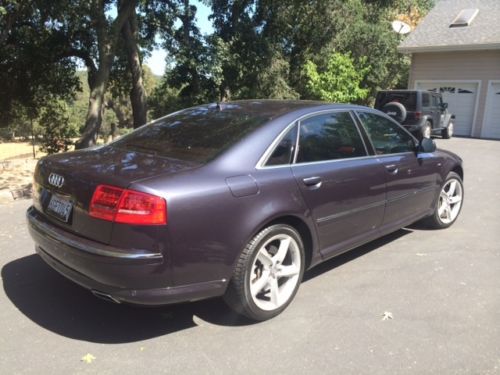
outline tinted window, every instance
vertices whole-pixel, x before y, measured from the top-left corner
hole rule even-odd
[[[333,113],[312,117],[301,122],[300,129],[299,150],[297,158],[297,162],[308,162],[349,158],[367,155],[359,133],[349,113]]]
[[[438,96],[434,96],[433,94],[432,99],[432,106],[437,107],[440,105],[440,101]]]
[[[204,163],[212,159],[241,139],[246,135],[269,120],[267,116],[261,116],[254,113],[250,114],[242,111],[238,105],[229,105],[221,111],[210,107],[198,107],[180,111],[161,119],[154,123],[146,125],[112,143],[116,147],[143,152],[151,153],[157,155],[177,159]]]
[[[297,130],[297,126],[293,126],[284,137],[276,147],[266,163],[267,166],[274,165],[283,165],[291,163],[295,148],[296,142]]]
[[[408,111],[416,111],[416,105],[417,97],[416,92],[379,92],[377,95],[376,103],[375,107],[379,109],[383,108],[384,105],[391,102],[396,102],[400,103],[405,106]]]
[[[430,105],[430,103],[429,94],[425,93],[422,93],[422,106],[425,107],[429,107]]]
[[[415,145],[413,138],[404,130],[400,126],[385,118],[375,114],[364,112],[358,113],[364,127],[370,137],[373,144],[376,150],[377,154],[388,154],[414,151]]]

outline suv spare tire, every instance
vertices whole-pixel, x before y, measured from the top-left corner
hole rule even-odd
[[[398,102],[389,102],[382,107],[382,111],[391,117],[395,120],[400,123],[404,122],[407,116],[407,111],[404,105]]]

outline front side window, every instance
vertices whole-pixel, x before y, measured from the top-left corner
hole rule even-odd
[[[301,122],[300,127],[299,146],[297,158],[297,163],[322,161],[366,156],[366,151],[360,135],[352,118],[348,112],[339,112],[315,116],[307,119]]]
[[[413,152],[415,149],[415,143],[413,137],[398,125],[386,118],[372,113],[364,112],[359,112],[358,115],[364,128],[370,137],[377,154],[381,155],[408,152]]]

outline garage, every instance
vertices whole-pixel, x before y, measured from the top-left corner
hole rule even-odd
[[[454,123],[455,125],[455,135],[470,136],[472,131],[472,126],[474,121],[477,99],[476,101],[478,90],[478,83],[464,82],[432,81],[427,81],[425,82],[416,82],[416,88],[418,89],[439,92],[442,94],[444,102],[448,103],[448,108],[451,113],[455,114],[456,118]]]
[[[481,137],[485,138],[489,138],[500,139],[500,81],[491,81],[488,87],[488,91],[487,96],[484,122]]]

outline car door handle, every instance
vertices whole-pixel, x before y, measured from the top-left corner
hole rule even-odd
[[[398,172],[398,166],[395,164],[389,164],[391,165],[386,165],[385,167],[388,173],[393,174],[397,174]]]
[[[303,180],[303,183],[307,186],[315,186],[321,184],[321,177],[317,176],[315,176],[313,177],[304,178]]]

